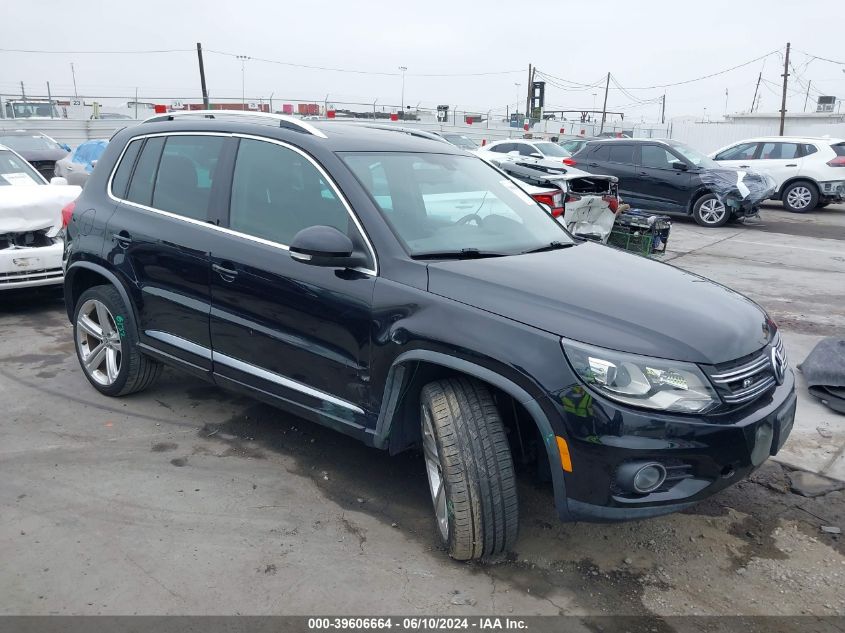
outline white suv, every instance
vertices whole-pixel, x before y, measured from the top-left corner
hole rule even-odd
[[[777,188],[773,199],[781,200],[787,210],[800,213],[845,200],[845,140],[829,138],[807,137],[768,137],[744,140],[713,152],[710,157],[725,166],[751,169],[771,175],[776,180]]]
[[[522,159],[548,160],[558,164],[572,165],[571,154],[566,150],[556,143],[539,139],[506,139],[493,142],[483,147],[480,152],[491,152],[505,155],[518,156]]]

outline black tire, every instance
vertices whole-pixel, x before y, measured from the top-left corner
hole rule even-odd
[[[821,209],[826,207],[829,206],[830,203],[826,202],[820,202],[819,204],[818,202],[815,208],[817,209]]]
[[[782,193],[781,198],[784,208],[788,211],[795,213],[804,213],[814,209],[818,206],[819,198],[819,191],[814,183],[807,181],[796,181],[787,186]]]
[[[445,496],[445,508],[448,518],[448,534],[444,539],[442,529],[437,531],[453,559],[470,560],[507,552],[514,544],[518,533],[518,503],[515,475],[509,445],[501,418],[490,392],[481,382],[465,377],[457,377],[429,383],[421,390],[422,423],[424,430],[428,414],[437,448],[435,459],[439,462]],[[436,495],[432,488],[433,502]]]
[[[131,306],[126,306],[120,294],[112,285],[101,285],[86,290],[78,299],[74,310],[73,327],[74,344],[81,369],[94,388],[105,395],[112,396],[122,396],[141,391],[154,383],[161,373],[163,367],[161,363],[141,353],[138,346],[137,328]],[[90,306],[92,301],[100,302],[110,313],[107,327],[113,331],[114,345],[120,349],[116,355],[118,367],[115,378],[107,385],[95,378],[95,374],[98,370],[102,378],[107,373],[97,369],[91,370],[87,369],[83,357],[83,350],[92,351],[90,346],[98,340],[85,334],[85,328],[80,327],[80,313],[83,307]]]
[[[699,225],[710,228],[714,228],[724,226],[731,218],[732,213],[728,207],[724,205],[715,194],[709,193],[698,198],[693,207],[693,218]],[[723,209],[720,216],[717,211],[710,211],[711,206]]]

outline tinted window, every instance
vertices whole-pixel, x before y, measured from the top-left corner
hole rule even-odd
[[[142,150],[130,183],[126,199],[134,203],[151,206],[153,186],[165,140],[162,136],[147,139]]]
[[[679,159],[663,147],[658,145],[643,145],[641,148],[641,164],[643,168],[666,169],[671,169],[674,162],[678,162]]]
[[[550,142],[539,142],[535,144],[537,149],[547,157],[560,157],[562,158],[570,156],[569,152],[564,149],[558,144]]]
[[[535,153],[539,153],[537,149],[530,145],[525,143],[518,143],[517,147],[521,156],[530,156]]]
[[[802,147],[803,155],[806,156],[816,153],[818,150],[815,145],[809,144],[804,144]],[[834,150],[835,148],[837,146],[834,146]]]
[[[293,150],[272,143],[248,139],[241,139],[233,177],[230,211],[230,228],[250,235],[286,245],[290,244],[294,236],[304,228],[317,225],[331,226],[346,234],[350,234],[350,218],[346,209],[311,162]]]
[[[38,133],[30,135],[20,134],[16,135],[0,136],[0,145],[4,145],[20,153],[24,153],[32,151],[55,150],[62,149],[57,143],[48,137]]]
[[[716,155],[715,160],[748,160],[753,159],[757,148],[757,143],[743,143],[723,151]]]
[[[792,143],[768,142],[762,144],[760,155],[760,159],[766,160],[791,159],[800,157],[799,150],[799,144]]]
[[[629,164],[634,164],[634,146],[627,144],[614,144],[610,146],[609,162]]]
[[[837,155],[838,156],[845,156],[845,143],[838,143],[840,144],[832,145],[831,147]]]
[[[494,146],[490,148],[490,151],[493,151],[501,153],[506,153],[515,149],[514,143],[503,143]]]
[[[143,144],[142,140],[131,141],[124,153],[120,163],[112,178],[112,191],[113,195],[119,198],[124,198],[131,173],[139,152]]]
[[[591,154],[589,154],[589,158],[594,160],[601,161],[608,161],[610,156],[610,148],[607,144],[603,144],[595,147]]]
[[[225,142],[225,138],[216,136],[171,136],[167,138],[161,158],[155,183],[152,207],[198,220],[206,220],[213,178],[217,163]]]

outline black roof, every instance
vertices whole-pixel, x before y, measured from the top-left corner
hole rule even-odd
[[[141,135],[169,132],[221,132],[256,135],[290,142],[300,147],[332,152],[351,151],[381,151],[435,153],[464,155],[461,150],[442,141],[419,137],[400,130],[377,129],[360,124],[337,122],[306,122],[324,134],[326,139],[285,122],[285,127],[280,127],[280,121],[269,118],[265,120],[236,120],[236,117],[213,119],[186,117],[178,117],[171,120],[152,121],[128,128],[122,132],[128,138]]]
[[[599,144],[618,143],[622,142],[633,143],[656,143],[669,144],[672,139],[646,138],[598,138],[594,139],[589,139],[588,141],[590,145]]]

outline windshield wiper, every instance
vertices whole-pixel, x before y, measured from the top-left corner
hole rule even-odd
[[[504,253],[488,251],[482,251],[476,248],[464,248],[459,250],[443,251],[437,251],[418,253],[411,256],[414,259],[471,259],[475,259],[506,256],[509,253]]]
[[[554,241],[541,247],[525,251],[520,254],[526,254],[542,252],[555,250],[568,248],[574,246],[574,243],[563,243],[558,241]]]

